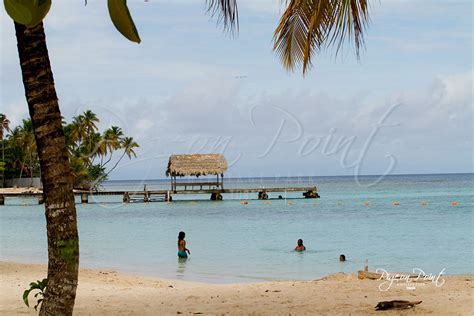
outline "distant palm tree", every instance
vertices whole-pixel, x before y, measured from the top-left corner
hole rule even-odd
[[[122,142],[122,147],[124,150],[124,154],[126,154],[130,160],[132,157],[132,156],[136,157],[136,152],[135,154],[134,148],[138,148],[139,147],[138,143],[136,143],[132,137],[125,137]]]
[[[80,157],[74,156],[70,156],[70,162],[72,171],[74,178],[74,184],[78,186],[79,187],[88,182],[90,178],[90,174],[88,169],[86,168],[84,163],[83,162]]]
[[[99,119],[98,119],[97,115],[90,110],[86,110],[81,116],[82,116],[82,127],[85,133],[87,140],[88,144],[88,148],[87,149],[90,154],[94,146],[92,145],[91,139],[92,135],[98,130],[96,123],[99,123]]]
[[[85,160],[86,164],[90,166],[91,160],[96,153],[95,152],[98,143],[97,140],[97,124],[99,121],[97,115],[90,110],[84,111],[84,113],[74,117],[71,124],[66,125],[65,130],[66,142],[70,151],[80,149],[83,155],[82,159]]]
[[[73,117],[73,122],[69,125],[71,126],[70,133],[71,140],[75,143],[78,142],[82,142],[83,140],[86,136],[86,130],[84,127],[84,119],[82,115],[78,115],[78,116]]]
[[[132,159],[132,156],[136,158],[136,152],[135,154],[134,148],[138,148],[139,147],[138,143],[136,143],[132,137],[124,137],[120,142],[121,149],[123,149],[123,152],[121,156],[110,170],[103,176],[99,179],[98,180],[99,182],[102,178],[106,179],[109,174],[116,168],[125,155],[127,155],[129,159]]]
[[[21,142],[21,134],[20,127],[15,127],[14,129],[10,131],[10,135],[8,137],[8,143],[7,143],[11,161],[10,162],[12,169],[16,170],[20,170],[23,160],[24,153]]]
[[[80,147],[78,151],[81,155],[84,162],[88,167],[92,166],[93,162],[96,157],[102,157],[106,155],[106,149],[104,143],[103,137],[100,132],[95,132],[88,135],[84,142]]]
[[[86,110],[82,115],[82,122],[83,126],[86,131],[86,134],[91,134],[97,131],[98,129],[96,123],[99,123],[99,119],[98,119],[97,115],[90,110]]]
[[[105,147],[105,154],[110,153],[110,156],[109,161],[110,161],[113,151],[114,151],[121,148],[124,134],[121,128],[116,126],[111,126],[111,127],[107,129],[104,133],[102,141]]]
[[[5,114],[1,113],[0,114],[0,140],[2,143],[2,187],[5,187],[5,165],[4,146],[4,137],[5,133],[10,131],[10,122]]]
[[[22,125],[18,127],[17,142],[24,154],[22,165],[20,172],[20,180],[22,177],[23,171],[27,171],[26,172],[32,180],[35,167],[37,161],[36,154],[37,152],[36,143],[33,130],[32,122],[28,119],[29,120],[23,120]]]

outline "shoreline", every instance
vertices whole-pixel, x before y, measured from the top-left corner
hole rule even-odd
[[[317,281],[325,279],[334,275],[345,275],[357,277],[359,270],[351,271],[343,271],[331,273],[326,275],[318,276],[317,275],[312,278],[290,279],[291,278],[282,279],[259,277],[260,278],[248,277],[241,277],[231,276],[230,278],[236,281],[221,280],[214,283],[211,279],[203,278],[193,278],[181,279],[176,276],[166,275],[160,275],[156,273],[149,273],[136,270],[110,266],[91,266],[81,262],[80,266],[80,270],[89,271],[113,271],[119,275],[130,276],[148,279],[154,279],[162,281],[175,282],[173,281],[209,285],[230,285],[228,286],[243,284],[241,285],[250,284],[291,282],[302,282]],[[9,258],[0,258],[0,266],[3,264],[9,264],[30,266],[47,267],[47,260],[29,261],[18,258],[11,257]],[[449,274],[442,274],[443,277],[464,277],[474,279],[474,274],[464,273],[451,273]],[[411,275],[415,274],[412,272],[403,272],[385,271],[391,274],[400,273]],[[377,274],[376,272],[372,271],[372,274]]]
[[[382,314],[389,313],[393,315],[403,314],[466,315],[472,314],[473,309],[474,275],[455,275],[443,276],[446,281],[440,288],[429,282],[416,283],[416,290],[409,290],[403,286],[394,286],[386,291],[379,291],[380,280],[359,280],[356,274],[337,273],[314,281],[275,281],[252,283],[215,284],[137,276],[106,269],[79,269],[79,283],[75,307],[75,315],[114,315],[118,314],[141,315],[212,314],[253,314],[257,315],[290,314]],[[1,284],[0,315],[37,314],[33,308],[26,307],[20,298],[30,282],[46,277],[47,266],[43,264],[29,264],[0,261]],[[374,307],[378,302],[389,300],[424,301],[419,306],[406,311],[375,311]],[[30,295],[30,303],[34,302],[34,296]]]

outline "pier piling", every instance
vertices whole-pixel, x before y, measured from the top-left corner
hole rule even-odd
[[[145,183],[144,188],[144,202],[146,203],[151,201],[151,198],[149,193],[147,189],[147,185]]]
[[[211,194],[211,198],[209,198],[213,201],[221,201],[223,198],[221,194],[219,193],[214,192],[214,193]]]
[[[168,192],[167,190],[167,192],[164,199],[165,202],[170,202],[172,201],[172,197],[169,190]]]
[[[306,198],[320,198],[319,194],[315,191],[313,190],[309,190],[305,192],[304,191],[303,196]]]
[[[258,194],[258,199],[261,200],[268,200],[268,193],[267,195],[266,191],[260,191]]]
[[[87,204],[88,202],[88,194],[86,193],[81,193],[81,203],[83,204]]]
[[[0,195],[0,205],[4,205],[5,203],[5,196],[4,195]]]

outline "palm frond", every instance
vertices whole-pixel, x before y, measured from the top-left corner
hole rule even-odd
[[[281,18],[280,23],[274,33],[274,50],[279,54],[284,67],[289,70],[293,71],[295,66],[304,62],[306,48],[307,46],[306,41],[308,37],[310,17],[308,15],[309,11],[307,7],[309,3],[308,1],[300,0],[291,0]],[[317,46],[308,46],[312,48]]]
[[[364,32],[369,22],[368,0],[340,0],[334,2],[332,10],[333,14],[329,21],[329,27],[328,32],[331,36],[327,46],[336,45],[336,53],[340,50],[343,44],[346,40],[351,41],[353,39],[355,46],[357,58],[360,58],[360,48],[364,46]]]
[[[223,24],[224,30],[234,33],[234,31],[238,31],[239,27],[238,22],[238,15],[237,0],[206,0],[206,9],[209,14],[213,17],[217,17],[218,24]]]
[[[280,57],[282,64],[287,70],[292,71],[297,67],[302,66],[304,75],[312,64],[312,57],[322,50],[335,46],[337,54],[346,41],[354,41],[357,58],[360,58],[360,49],[364,44],[364,33],[369,21],[369,12],[368,0],[285,0],[286,8],[274,33],[274,49]]]

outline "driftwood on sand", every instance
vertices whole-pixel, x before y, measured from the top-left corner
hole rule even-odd
[[[394,300],[390,301],[383,301],[378,303],[375,307],[376,310],[380,310],[399,309],[404,309],[411,308],[423,302],[421,301],[413,301],[397,300]]]
[[[374,272],[364,271],[358,271],[358,278],[361,279],[365,279],[380,280],[382,276],[382,274]]]

